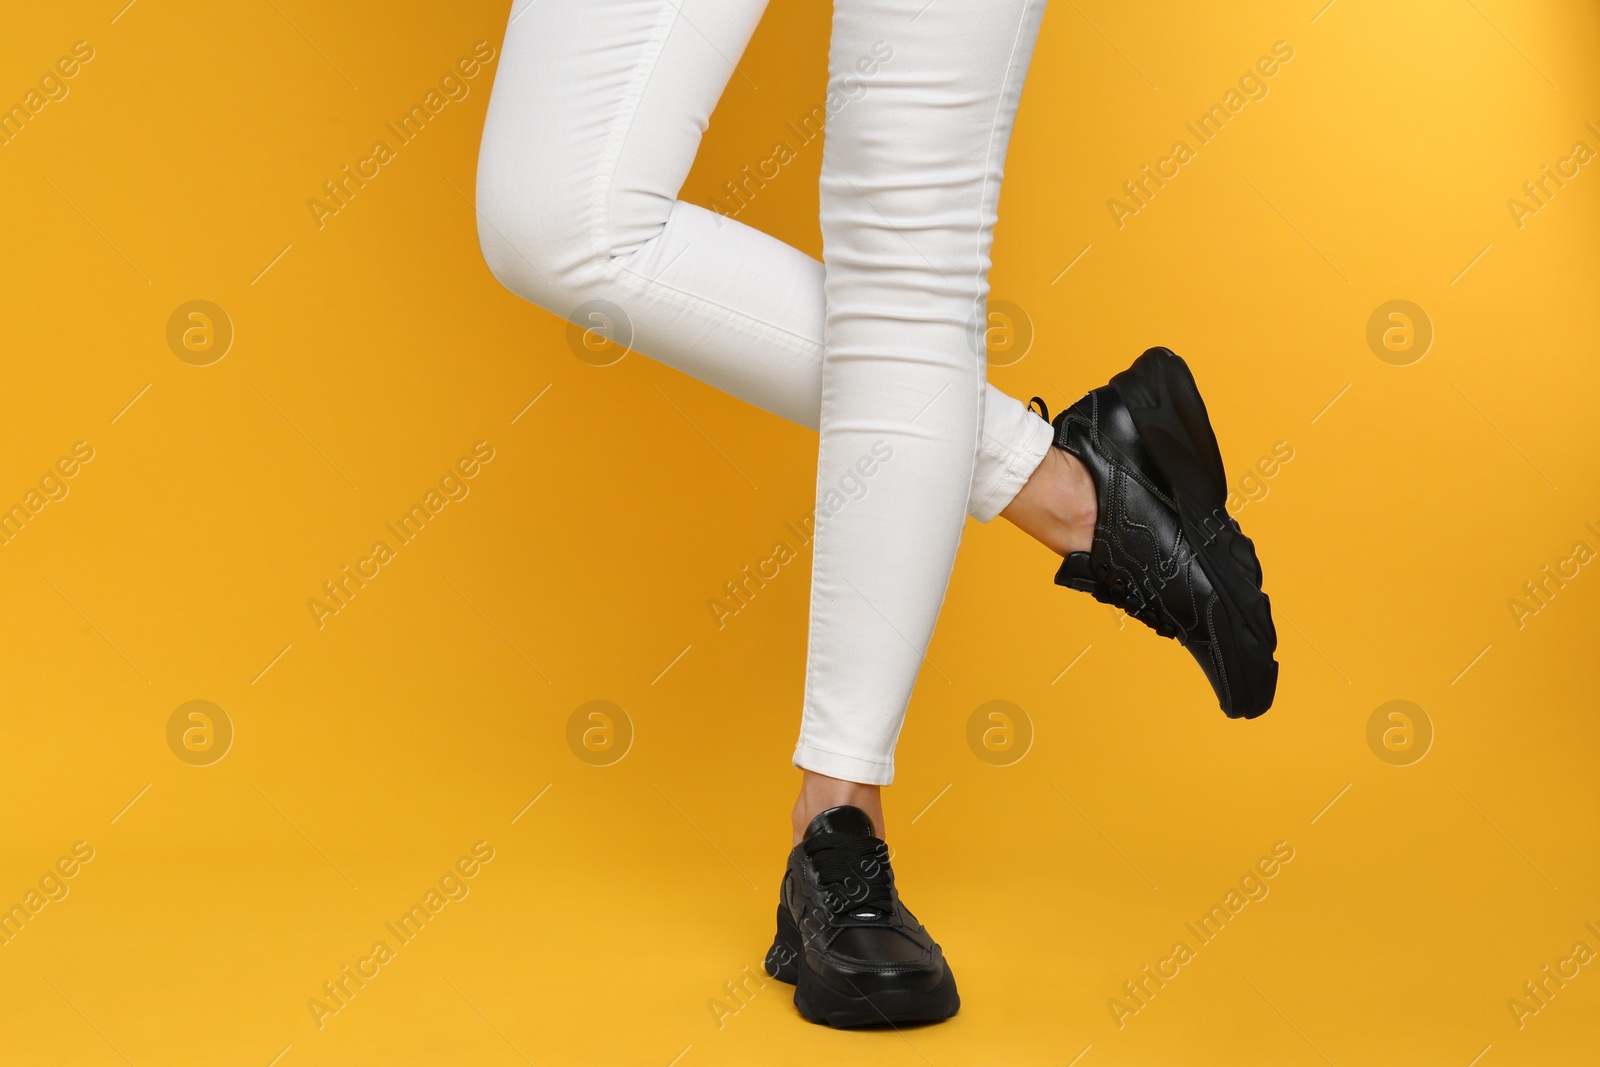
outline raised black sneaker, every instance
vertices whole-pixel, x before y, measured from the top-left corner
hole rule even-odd
[[[1054,418],[1055,444],[1082,461],[1091,473],[1099,501],[1091,551],[1067,554],[1055,578],[1056,584],[1083,591],[1180,642],[1200,665],[1228,717],[1255,718],[1271,707],[1277,682],[1276,633],[1253,544],[1226,510],[1227,487],[1223,463],[1203,401],[1187,364],[1171,350],[1157,347],[1144,352],[1131,366]],[[1033,399],[1049,422],[1043,400]]]
[[[898,897],[885,843],[874,835],[869,815],[853,806],[838,806],[817,815],[791,853],[780,892],[776,936],[765,963],[770,976],[796,985],[794,1003],[806,1019],[838,1028],[941,1021],[957,1013],[960,1004],[955,981],[939,946]]]

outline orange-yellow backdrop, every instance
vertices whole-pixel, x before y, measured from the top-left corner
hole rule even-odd
[[[563,323],[498,288],[478,257],[472,200],[476,151],[507,4],[99,1],[9,9],[0,50],[0,102],[16,102],[0,152],[6,212],[0,506],[15,505],[0,550],[4,845],[0,1057],[5,1064],[766,1064],[1431,1064],[1592,1064],[1600,1025],[1600,797],[1596,789],[1600,518],[1595,292],[1600,279],[1600,15],[1592,3],[1324,0],[1158,9],[1062,0],[1048,14],[1011,151],[993,271],[997,384],[1064,404],[1157,342],[1185,354],[1201,376],[1279,618],[1282,681],[1276,708],[1256,723],[1226,722],[1183,652],[1052,583],[1049,554],[1003,523],[970,527],[905,732],[888,809],[900,880],[956,964],[966,1006],[948,1026],[841,1035],[799,1021],[782,986],[756,980],[785,853],[810,556],[783,570],[719,628],[707,603],[811,508],[815,438],[634,354],[603,368],[576,358]],[[823,99],[827,5],[775,0],[713,124],[684,198],[707,204]],[[335,214],[307,206],[480,41],[495,58]],[[1294,55],[1153,197],[1131,201],[1122,186],[1157,161],[1279,41]],[[752,199],[741,218],[817,254],[815,143]],[[385,530],[476,447],[492,456],[410,544]],[[1274,846],[1293,856],[1209,943],[1189,931]],[[383,538],[396,553],[342,608],[318,619],[307,603]],[[468,870],[410,942],[388,929],[465,857]],[[1007,700],[1011,733],[968,744],[974,711]],[[1145,975],[1182,939],[1195,955],[1158,989]],[[577,725],[574,710],[594,699],[621,710]]]

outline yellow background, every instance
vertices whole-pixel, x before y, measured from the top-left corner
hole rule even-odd
[[[814,437],[633,354],[604,369],[576,359],[562,323],[497,287],[478,256],[471,196],[483,109],[498,59],[320,230],[306,204],[481,39],[498,48],[506,4],[106,1],[11,7],[0,43],[0,101],[18,100],[79,39],[96,55],[0,154],[6,213],[0,503],[19,502],[78,440],[95,455],[0,553],[0,661],[4,666],[0,903],[19,902],[78,840],[95,856],[0,952],[0,1061],[9,1064],[934,1064],[1592,1064],[1600,1034],[1600,963],[1590,963],[1519,1030],[1506,1002],[1600,927],[1596,652],[1600,565],[1589,563],[1519,629],[1507,602],[1581,540],[1600,551],[1596,348],[1600,164],[1590,163],[1519,229],[1505,202],[1600,126],[1596,5],[1467,0],[1134,5],[1058,2],[1047,16],[1010,153],[992,285],[1032,320],[1033,349],[992,376],[1005,390],[1067,404],[1152,344],[1170,345],[1196,368],[1236,480],[1281,440],[1295,452],[1239,516],[1260,547],[1281,636],[1279,702],[1258,722],[1227,722],[1185,653],[1052,583],[1050,554],[1003,523],[970,527],[902,741],[887,817],[906,898],[949,950],[965,1003],[942,1027],[849,1035],[804,1024],[777,983],[726,992],[766,951],[797,774],[788,766],[801,693],[809,553],[718,631],[706,602],[812,507]],[[827,5],[775,0],[714,122],[684,197],[704,204],[823,98]],[[496,449],[470,488],[319,631],[306,604],[480,440]],[[306,1005],[479,840],[496,850],[469,887],[319,1031]],[[1118,230],[1105,203],[1282,39],[1295,57],[1147,206]],[[1120,1029],[1107,1005],[1280,840],[1296,850],[1270,888]],[[817,254],[815,143],[740,218]],[[237,336],[219,363],[192,367],[167,347],[167,318],[194,298],[222,306]],[[1367,318],[1393,298],[1423,307],[1436,335],[1421,361],[1393,367],[1367,347]],[[221,762],[190,767],[167,746],[168,717],[196,698],[222,707],[236,734]],[[592,767],[567,747],[568,716],[595,698],[624,708],[635,737],[620,762]],[[1422,761],[1395,767],[1368,748],[1368,717],[1396,698],[1422,707],[1435,735]],[[990,766],[967,747],[968,717],[990,699],[1022,707],[1034,740],[1019,763]]]

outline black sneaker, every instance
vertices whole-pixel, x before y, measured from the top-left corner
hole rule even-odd
[[[898,898],[885,842],[875,837],[869,816],[858,808],[839,805],[816,816],[790,855],[777,910],[777,934],[765,961],[768,975],[797,986],[794,1001],[801,1014],[810,1021],[841,1027],[944,1021],[959,1010],[956,983],[939,946]]]
[[[1204,403],[1187,364],[1169,349],[1148,349],[1132,366],[1055,417],[1055,444],[1084,462],[1093,479],[1100,504],[1091,551],[1068,554],[1055,577],[1056,584],[1087,592],[1182,644],[1200,664],[1228,717],[1255,718],[1271,707],[1277,682],[1276,633],[1254,546],[1226,510],[1226,476]],[[1043,417],[1050,420],[1042,400],[1035,398]]]

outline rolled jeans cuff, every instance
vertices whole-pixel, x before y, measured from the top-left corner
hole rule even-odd
[[[989,522],[1008,506],[1041,463],[1054,441],[1054,431],[1050,424],[1018,404],[1024,424],[1000,428],[984,427],[985,440],[979,452],[970,499],[969,515],[981,522]],[[1002,441],[1012,442],[1008,448],[999,447]],[[993,429],[1002,429],[1004,434],[996,435]]]
[[[816,748],[803,740],[797,744],[792,763],[797,767],[830,777],[861,784],[874,785],[888,785],[892,783],[894,772],[894,760],[880,760],[842,754]]]

